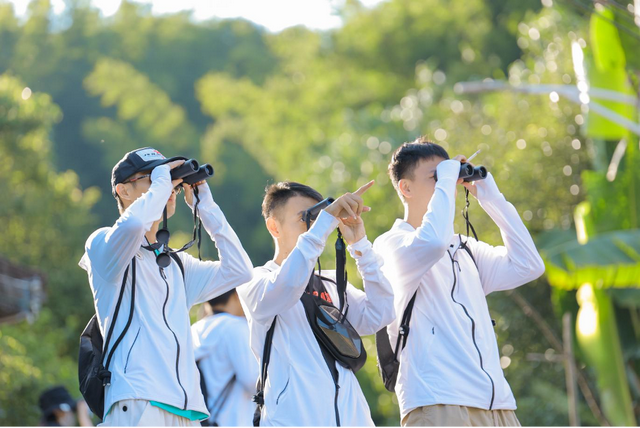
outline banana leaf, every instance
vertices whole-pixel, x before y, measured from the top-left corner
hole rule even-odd
[[[540,250],[545,261],[547,278],[552,286],[570,290],[579,288],[583,283],[589,283],[599,288],[640,288],[640,229],[627,230],[610,232],[592,237],[586,244],[582,245],[574,240]]]
[[[590,40],[592,48],[592,55],[588,55],[586,59],[586,65],[589,83],[591,87],[610,90],[625,95],[636,95],[630,82],[626,69],[626,57],[617,28],[610,22],[616,19],[613,10],[605,8],[592,14],[590,28]],[[591,111],[588,116],[586,133],[589,137],[607,140],[619,140],[625,137],[628,133],[626,129]],[[612,111],[619,114],[628,119],[636,121],[636,114],[634,106],[619,102],[599,99],[591,93],[591,98]]]

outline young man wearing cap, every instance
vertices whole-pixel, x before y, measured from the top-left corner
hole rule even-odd
[[[252,265],[236,235],[213,199],[208,185],[204,182],[184,186],[186,203],[194,210],[194,186],[198,188],[200,201],[197,208],[202,224],[218,248],[220,262],[201,261],[183,252],[178,254],[181,266],[174,260],[165,268],[158,267],[155,253],[149,249],[155,238],[165,206],[169,217],[175,212],[177,187],[183,180],[171,180],[170,170],[182,164],[185,158],[166,158],[151,147],[130,152],[112,169],[112,192],[118,203],[120,217],[113,226],[99,229],[88,238],[84,255],[79,264],[88,274],[101,331],[104,338],[111,325],[121,286],[125,288],[110,347],[128,324],[133,289],[135,290],[134,309],[127,332],[115,350],[110,366],[111,382],[105,389],[105,426],[168,425],[198,425],[208,414],[200,388],[199,375],[196,367],[190,330],[189,309],[195,304],[209,300],[250,279]]]
[[[518,425],[515,400],[501,368],[497,343],[485,296],[495,291],[512,289],[538,278],[544,271],[544,266],[531,237],[516,210],[500,192],[491,174],[484,180],[463,184],[478,200],[482,207],[501,230],[504,246],[494,247],[466,236],[454,235],[453,225],[455,210],[456,185],[463,183],[459,176],[461,162],[466,162],[464,155],[451,159],[442,147],[421,138],[412,143],[406,143],[396,150],[389,165],[389,174],[405,209],[404,219],[397,219],[390,231],[376,239],[374,247],[385,259],[383,270],[393,285],[397,318],[388,328],[391,344],[395,347],[403,314],[415,294],[406,345],[399,355],[400,366],[395,389],[399,401],[403,426],[503,426]]]
[[[210,426],[252,426],[254,406],[252,401],[258,376],[258,366],[249,346],[249,331],[239,298],[235,290],[230,291],[209,301],[205,306],[209,315],[192,325],[192,332],[195,357],[206,387],[207,406],[211,415],[209,419]]]
[[[375,254],[366,235],[361,213],[366,210],[361,196],[374,182],[369,183],[353,193],[343,195],[321,212],[309,230],[303,218],[303,213],[323,199],[319,193],[310,187],[295,182],[283,182],[268,186],[262,207],[267,229],[274,239],[275,251],[273,260],[255,269],[253,280],[237,289],[250,325],[252,351],[261,364],[267,335],[273,325],[271,346],[260,426],[373,426],[369,408],[353,371],[325,358],[308,320],[301,298],[308,288],[317,260],[323,252],[328,237],[338,226],[349,246],[348,250],[355,261],[366,291],[359,290],[349,284],[346,289],[348,308],[345,316],[359,335],[370,335],[389,323],[394,317],[392,289],[388,281],[381,273],[382,259]],[[331,279],[322,281],[325,291],[313,294],[336,306],[340,300],[334,280],[336,271],[322,270],[322,276]]]

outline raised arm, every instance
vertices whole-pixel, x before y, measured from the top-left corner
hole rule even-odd
[[[145,233],[149,231],[155,221],[162,217],[163,210],[171,195],[173,187],[170,175],[170,168],[167,164],[154,168],[151,174],[151,185],[149,190],[128,207],[112,227],[98,230],[86,241],[86,252],[91,262],[92,270],[108,282],[121,277],[130,261],[139,249],[143,241]]]
[[[482,284],[485,294],[497,291],[512,289],[534,280],[541,276],[545,269],[544,264],[527,229],[520,218],[514,206],[506,200],[499,190],[491,174],[485,180],[475,182],[478,200],[483,208],[500,229],[504,246],[494,247],[482,242],[471,240],[471,248],[477,263]]]
[[[347,288],[347,296],[349,307],[347,318],[361,336],[373,334],[383,327],[389,324],[395,319],[394,302],[394,297],[391,285],[380,269],[383,264],[382,258],[374,252],[371,244],[365,237],[353,245],[348,247],[350,254],[356,261],[357,268],[363,280],[364,292],[349,284]]]
[[[387,262],[383,270],[387,276],[395,279],[394,283],[402,285],[404,293],[412,295],[418,287],[421,279],[426,273],[444,254],[454,235],[453,224],[455,212],[455,188],[458,178],[460,167],[460,162],[456,160],[446,160],[437,165],[437,181],[434,192],[420,226],[411,233],[397,233],[393,231],[376,240],[375,250],[384,257]]]
[[[269,323],[273,317],[292,307],[299,301],[308,283],[318,257],[322,254],[327,238],[337,226],[338,220],[326,211],[322,211],[310,229],[299,237],[293,250],[285,260],[279,270],[270,272],[263,268],[254,270],[254,276],[251,281],[237,289],[239,295],[249,312],[249,316],[261,323]]]
[[[198,208],[202,224],[217,248],[219,261],[201,261],[188,255],[181,255],[185,268],[185,281],[187,297],[187,302],[189,306],[209,300],[249,281],[252,276],[252,264],[238,237],[227,221],[219,206],[214,201],[207,183],[198,185],[200,202]]]

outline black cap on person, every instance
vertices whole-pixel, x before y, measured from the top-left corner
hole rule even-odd
[[[55,386],[43,392],[39,398],[39,406],[45,418],[52,414],[54,411],[59,409],[65,411],[75,411],[76,407],[76,400],[73,399],[67,389],[63,386]]]
[[[111,182],[113,196],[116,197],[116,188],[117,184],[121,183],[134,174],[141,171],[149,171],[160,165],[166,164],[175,160],[185,160],[188,158],[177,156],[178,157],[166,158],[157,150],[150,147],[146,147],[131,151],[124,156],[114,167],[112,171]]]

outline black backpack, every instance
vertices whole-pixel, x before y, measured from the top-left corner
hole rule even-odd
[[[391,348],[387,327],[385,327],[376,333],[376,342],[378,366],[380,375],[387,390],[394,393],[400,363],[398,360],[399,353],[406,345],[410,329],[409,325],[417,293],[416,290],[406,307],[402,316],[398,335],[395,348]],[[461,246],[469,255],[477,267],[475,259],[469,247],[464,242]]]
[[[103,338],[96,315],[91,318],[80,337],[80,343],[78,367],[79,389],[91,411],[102,420],[104,416],[104,407],[105,387],[111,383],[111,372],[108,370],[115,350],[124,337],[132,321],[134,309],[136,277],[136,264],[134,256],[131,263],[132,279],[131,302],[128,321],[109,352],[105,363],[104,356],[104,351],[108,349],[121,305],[129,270],[129,265],[125,271],[117,303],[108,333],[106,342],[103,347]],[[184,267],[178,256],[172,253],[171,255],[178,265],[184,278]]]

